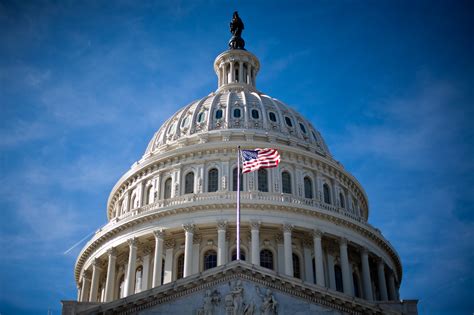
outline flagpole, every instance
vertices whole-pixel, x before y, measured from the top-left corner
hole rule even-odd
[[[238,146],[237,163],[237,208],[236,229],[236,257],[237,255],[236,260],[240,261],[240,171],[240,146]]]

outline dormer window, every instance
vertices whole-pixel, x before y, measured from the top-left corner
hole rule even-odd
[[[251,112],[252,118],[255,119],[259,119],[259,111],[255,109],[254,108]]]
[[[288,127],[293,127],[293,124],[291,118],[290,118],[286,116],[285,117],[285,121]]]
[[[205,112],[201,112],[198,114],[197,121],[199,123],[200,123],[204,121],[205,116]]]
[[[223,113],[222,109],[218,109],[215,114],[215,118],[217,119],[221,119],[223,115]]]
[[[274,112],[269,112],[269,117],[270,121],[274,122],[278,121],[277,120],[276,116]]]
[[[239,108],[235,108],[237,109],[234,109],[233,113],[233,117],[236,118],[240,118],[241,116],[241,110]]]
[[[303,133],[306,134],[307,132],[305,126],[301,123],[299,123],[300,128]]]

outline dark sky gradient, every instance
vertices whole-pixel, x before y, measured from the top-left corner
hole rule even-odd
[[[233,11],[238,9],[245,24],[244,37],[247,49],[259,57],[262,65],[257,80],[257,88],[295,108],[320,130],[333,154],[364,185],[370,201],[370,223],[379,228],[399,252],[404,268],[401,297],[405,299],[420,299],[419,314],[472,314],[474,310],[474,201],[474,128],[474,2],[469,1],[161,1],[156,3],[141,1],[0,1],[0,175],[0,311],[1,315],[60,313],[60,300],[77,298],[72,268],[82,245],[64,254],[71,246],[106,223],[106,200],[115,182],[143,153],[153,134],[168,117],[191,101],[203,97],[216,89],[217,80],[212,67],[214,58],[226,48],[230,36],[228,25]]]

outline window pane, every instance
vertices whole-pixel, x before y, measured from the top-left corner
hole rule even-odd
[[[221,119],[223,114],[223,111],[220,109],[216,111],[215,118],[217,119]]]
[[[300,258],[299,260],[299,257],[295,253],[292,254],[293,266],[293,273],[295,278],[300,278],[301,280]]]
[[[343,208],[345,208],[345,204],[344,197],[342,193],[339,194],[340,202],[340,206]]]
[[[235,109],[234,110],[234,117],[236,118],[240,118],[241,116],[241,110],[237,108]]]
[[[304,180],[304,184],[305,198],[313,198],[312,182],[310,178],[309,177],[305,177]]]
[[[260,252],[260,266],[273,270],[273,253],[269,250],[265,249]]]
[[[259,119],[259,114],[258,110],[254,109],[251,111],[252,118],[257,119]]]
[[[177,260],[177,279],[183,278],[184,274],[184,254],[183,254],[179,256]]]
[[[194,192],[194,174],[195,173],[191,172],[187,174],[185,178],[185,194],[189,194]]]
[[[289,173],[287,172],[283,172],[282,175],[282,189],[283,193],[291,194],[292,189],[291,188],[291,177]]]
[[[209,250],[211,251],[207,251],[204,255],[204,264],[203,262],[204,270],[205,270],[216,267],[217,265],[217,253],[213,250]]]
[[[234,168],[233,171],[233,191],[237,191],[237,168]],[[243,175],[244,174],[240,173],[240,191],[243,191]]]
[[[244,260],[246,260],[246,256],[245,252],[241,247],[240,252],[240,260],[246,261]],[[237,251],[235,248],[232,252],[232,261],[235,261],[237,257]]]
[[[264,192],[268,192],[268,173],[266,169],[259,169],[258,172],[258,190]]]
[[[218,170],[214,168],[214,169],[209,170],[208,175],[208,192],[216,192],[218,189]]]
[[[331,204],[330,190],[328,185],[326,184],[323,185],[324,202],[328,204]]]
[[[341,268],[337,265],[335,265],[334,268],[335,274],[336,286],[336,290],[340,292],[343,292],[342,272]]]
[[[285,117],[285,121],[288,126],[291,127],[293,126],[291,118],[287,117]]]
[[[269,114],[269,119],[274,122],[276,122],[276,117],[275,113],[271,112]]]
[[[164,199],[167,199],[171,197],[171,178],[169,178],[165,181],[164,194]]]
[[[305,126],[301,123],[299,124],[300,126],[300,128],[302,132],[306,134],[306,130]]]

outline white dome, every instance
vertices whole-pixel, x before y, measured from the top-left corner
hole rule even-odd
[[[221,90],[213,93],[184,107],[166,121],[154,136],[147,147],[144,157],[164,151],[171,145],[184,141],[190,141],[192,137],[212,136],[212,134],[221,134],[225,131],[230,131],[229,136],[233,133],[259,134],[267,136],[270,141],[279,141],[283,143],[292,143],[324,156],[330,156],[329,150],[319,132],[305,119],[295,111],[280,101],[256,91],[252,91],[242,86],[233,89]]]

